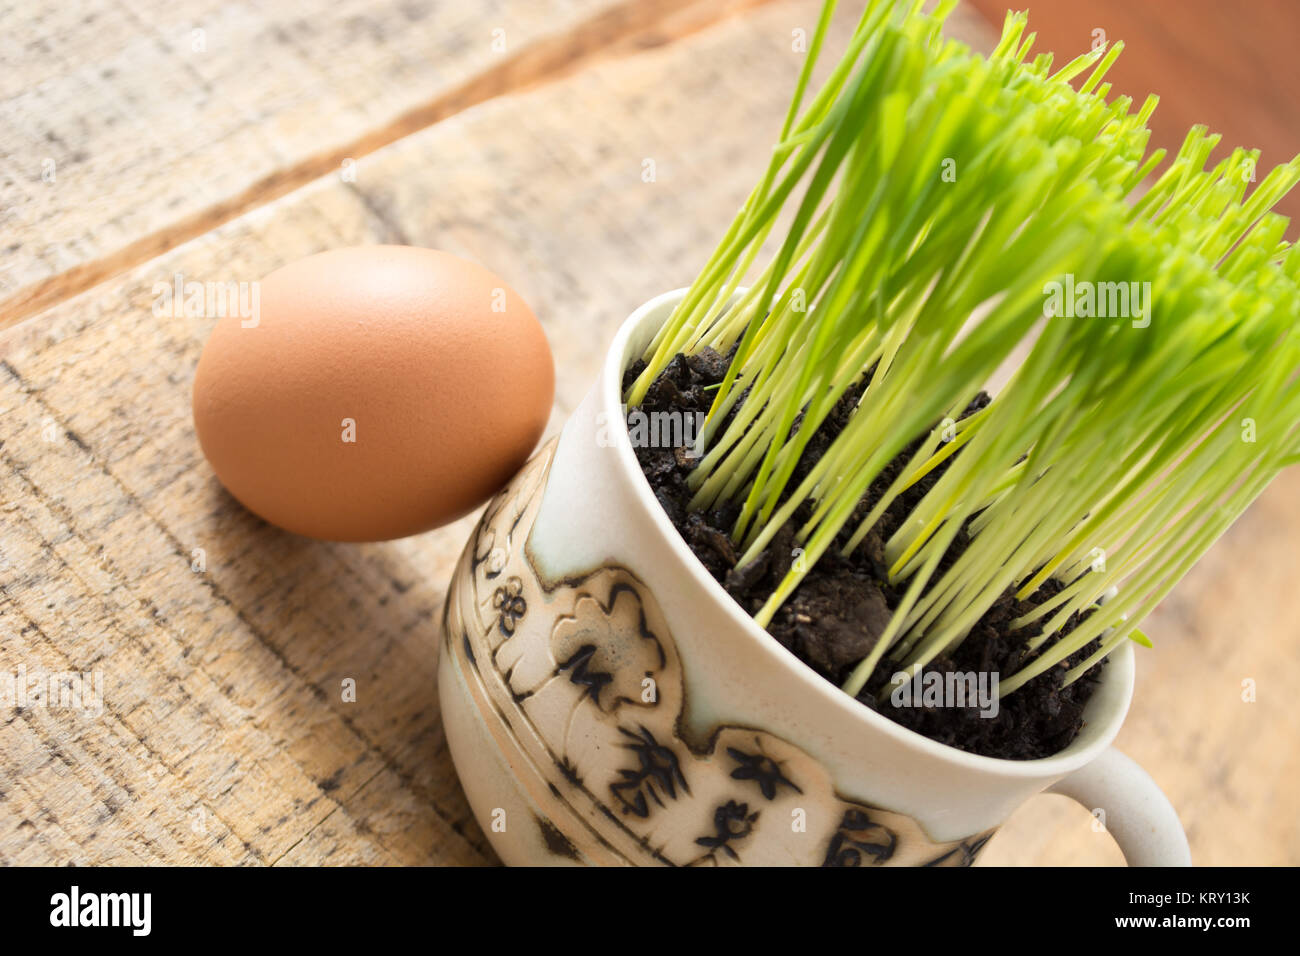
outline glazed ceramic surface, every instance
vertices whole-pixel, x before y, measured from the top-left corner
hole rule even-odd
[[[477,819],[504,861],[513,864],[949,866],[970,864],[997,826],[1025,799],[1049,787],[1076,798],[1105,821],[1132,865],[1188,863],[1186,842],[1172,807],[1141,769],[1109,746],[1127,711],[1133,683],[1132,649],[1116,652],[1091,703],[1082,735],[1061,754],[1039,761],[1004,761],[959,752],[906,730],[862,706],[812,672],[745,615],[696,560],[657,503],[634,458],[620,403],[621,372],[644,348],[682,293],[661,296],[634,313],[614,340],[597,383],[563,429],[489,505],[458,564],[446,602],[439,674],[444,723],[455,764]]]

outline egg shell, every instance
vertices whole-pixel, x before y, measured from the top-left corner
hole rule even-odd
[[[284,529],[311,537],[342,541],[382,540],[413,534],[450,522],[484,503],[525,463],[546,426],[554,393],[554,363],[541,325],[522,297],[488,269],[445,252],[402,246],[367,246],[323,252],[289,264],[261,280],[256,316],[219,318],[197,366],[192,409],[200,445],[222,484],[251,511]]]

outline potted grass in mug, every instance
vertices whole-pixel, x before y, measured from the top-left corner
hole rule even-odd
[[[507,863],[967,865],[1000,823],[1029,796],[1050,787],[1103,811],[1130,864],[1187,863],[1187,845],[1171,805],[1139,767],[1110,746],[1128,707],[1141,621],[1281,469],[1300,460],[1300,341],[1297,337],[1299,263],[1271,206],[1300,178],[1300,160],[1273,170],[1252,188],[1258,153],[1239,149],[1207,169],[1217,138],[1197,127],[1148,188],[1165,155],[1147,148],[1153,107],[1112,96],[1103,79],[1120,46],[1058,64],[1032,52],[1024,14],[1008,14],[1000,44],[986,59],[940,33],[950,2],[927,15],[918,4],[869,3],[841,58],[815,95],[810,80],[835,4],[825,5],[769,166],[692,286],[642,305],[618,332],[594,388],[554,441],[490,505],[465,551],[447,600],[439,681],[448,738],[466,795]]]

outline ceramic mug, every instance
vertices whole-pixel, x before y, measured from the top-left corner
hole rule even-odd
[[[975,755],[932,741],[870,710],[809,669],[748,616],[698,562],[657,502],[634,457],[621,404],[621,378],[685,293],[683,289],[650,300],[625,321],[608,352],[597,382],[561,431],[488,506],[457,567],[447,596],[439,668],[441,706],[449,746],[468,800],[497,853],[507,864],[762,865],[967,865],[1017,806],[1044,789],[1068,795],[1103,817],[1130,865],[1188,865],[1190,850],[1174,809],[1145,771],[1111,746],[1131,701],[1135,671],[1131,644],[1115,651],[1088,706],[1082,732],[1068,748],[1049,758],[1015,762]]]

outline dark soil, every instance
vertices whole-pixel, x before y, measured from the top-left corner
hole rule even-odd
[[[883,555],[884,543],[943,473],[942,466],[902,494],[885,512],[877,526],[849,557],[840,557],[838,548],[880,497],[915,450],[912,445],[889,464],[868,491],[838,542],[821,557],[767,627],[775,638],[825,679],[839,686],[872,649],[904,593],[888,584]],[[1036,678],[1001,700],[996,717],[982,716],[976,701],[964,707],[893,706],[888,691],[898,663],[885,659],[876,670],[857,699],[892,720],[937,741],[977,754],[1012,759],[1048,757],[1067,746],[1081,730],[1083,708],[1095,688],[1101,665],[1068,687],[1061,686],[1065,670],[1094,652],[1100,644],[1096,640],[1062,665]],[[806,502],[757,560],[742,568],[736,567],[738,555],[729,536],[739,509],[729,505],[710,512],[688,512],[689,491],[685,479],[696,463],[680,448],[636,447],[638,461],[660,503],[696,556],[737,602],[751,614],[762,606],[793,563],[794,531],[809,516]],[[1009,623],[1060,589],[1060,585],[1051,580],[1027,601],[1017,601],[1012,590],[1005,592],[954,651],[931,662],[925,672],[992,672],[1008,677],[1028,660],[1023,647],[1036,628],[1009,631]],[[653,383],[640,409],[644,411],[706,412],[714,393],[705,389],[723,380],[729,358],[707,349],[694,356],[677,355]],[[845,396],[811,439],[788,487],[794,489],[844,426],[862,392],[862,385]],[[969,539],[963,528],[941,564],[941,572],[964,551]],[[639,361],[624,375],[626,385],[645,367]],[[989,402],[983,394],[965,412],[970,414]],[[1076,614],[1062,630],[1067,634],[1078,622]]]

